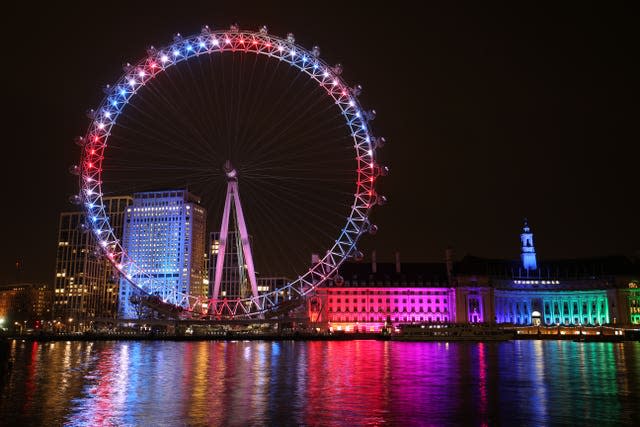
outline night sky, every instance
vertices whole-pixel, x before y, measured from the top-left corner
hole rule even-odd
[[[67,197],[76,191],[76,180],[66,170],[79,159],[73,137],[84,134],[88,121],[84,112],[99,105],[103,85],[114,82],[122,72],[121,64],[139,60],[147,46],[170,44],[173,33],[196,34],[204,24],[221,29],[234,22],[252,30],[265,23],[273,35],[295,34],[298,43],[308,48],[317,43],[328,63],[343,63],[345,80],[364,86],[361,102],[379,113],[372,129],[390,141],[379,157],[392,171],[378,189],[389,197],[389,204],[375,212],[373,219],[381,227],[378,235],[362,242],[367,253],[376,247],[379,260],[391,259],[395,250],[399,250],[403,261],[440,261],[447,246],[453,247],[458,258],[469,252],[478,256],[516,258],[519,253],[519,234],[524,216],[528,218],[535,234],[537,252],[542,259],[637,253],[640,248],[637,77],[637,13],[618,4],[599,3],[607,9],[575,3],[564,5],[489,5],[484,2],[446,6],[426,6],[419,10],[398,2],[368,2],[344,8],[341,2],[282,4],[271,2],[227,8],[223,2],[170,2],[166,7],[150,1],[139,5],[90,2],[77,7],[36,6],[26,2],[3,11],[3,83],[4,119],[2,143],[3,241],[0,251],[0,283],[16,281],[15,260],[23,260],[22,281],[53,281],[58,216],[61,211],[74,209]]]

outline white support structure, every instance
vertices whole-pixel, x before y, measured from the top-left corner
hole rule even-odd
[[[249,237],[240,200],[237,179],[237,172],[229,160],[224,164],[224,170],[228,180],[227,191],[221,227],[220,229],[219,246],[216,262],[214,282],[214,291],[212,296],[213,300],[218,300],[219,295],[227,241],[230,215],[232,207],[231,200],[233,198],[235,210],[234,212],[241,239],[242,247],[253,297],[258,299],[258,289]]]

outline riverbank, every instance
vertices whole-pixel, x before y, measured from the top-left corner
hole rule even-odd
[[[228,332],[215,332],[200,334],[185,335],[162,333],[137,333],[133,332],[105,333],[86,332],[82,333],[50,333],[5,335],[0,337],[0,341],[19,340],[45,342],[68,341],[333,341],[356,340],[371,340],[384,341],[393,340],[393,335],[378,333],[312,333],[302,332],[280,333],[258,333],[236,332],[226,331]],[[640,341],[640,334],[608,335],[574,335],[552,334],[516,334],[510,339],[515,340],[554,340],[588,342],[611,342]],[[452,340],[443,336],[440,340],[429,339],[429,341],[447,342]],[[479,338],[474,341],[485,341]]]
[[[302,332],[280,333],[251,333],[226,331],[228,332],[215,332],[200,334],[190,334],[186,335],[162,333],[136,333],[132,332],[112,333],[95,333],[91,332],[79,333],[47,333],[6,336],[3,338],[8,339],[45,342],[50,341],[209,341],[213,340],[228,341],[248,340],[257,341],[284,341],[288,340],[301,341],[353,340],[388,340],[390,336],[386,334],[370,333],[306,333]]]

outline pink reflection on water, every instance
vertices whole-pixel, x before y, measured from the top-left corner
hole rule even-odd
[[[27,373],[25,385],[25,399],[23,407],[23,411],[27,412],[31,410],[32,403],[34,399],[36,391],[36,378],[38,366],[38,348],[39,346],[37,341],[33,341],[30,345],[30,354],[29,363],[27,367]]]
[[[480,406],[479,411],[482,418],[481,423],[482,426],[488,426],[487,415],[488,417],[488,407],[487,384],[487,374],[486,351],[486,345],[481,342],[477,344],[478,360],[478,378],[479,384],[478,388],[480,399]]]

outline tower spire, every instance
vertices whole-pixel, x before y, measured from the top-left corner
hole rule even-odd
[[[521,259],[523,268],[528,271],[537,269],[537,262],[535,249],[533,241],[533,234],[528,224],[527,218],[525,218],[524,223],[523,230],[520,236],[521,238]]]

